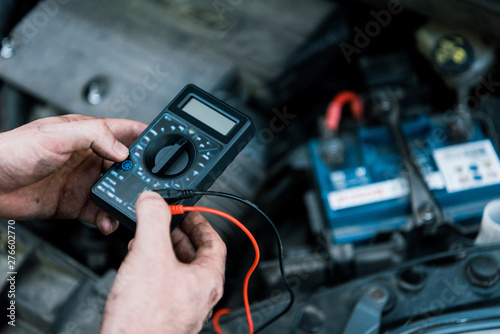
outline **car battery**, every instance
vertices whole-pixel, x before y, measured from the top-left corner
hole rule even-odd
[[[342,134],[341,138],[345,146],[345,154],[343,166],[331,169],[323,160],[320,153],[320,139],[314,139],[309,142],[309,151],[312,164],[312,172],[328,226],[334,243],[366,243],[379,233],[393,231],[403,226],[412,217],[409,196],[410,191],[403,162],[400,157],[394,137],[387,126],[364,127],[360,125],[354,133]],[[491,140],[487,138],[478,123],[474,125],[470,138],[467,142],[457,142],[452,140],[448,133],[444,116],[432,117],[422,115],[414,119],[402,122],[402,129],[414,157],[428,186],[447,218],[455,224],[464,226],[478,223],[484,207],[489,201],[500,196],[500,161]]]

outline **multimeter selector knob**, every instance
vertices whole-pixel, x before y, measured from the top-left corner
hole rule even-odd
[[[195,148],[190,139],[182,135],[174,135],[167,135],[156,139],[146,148],[145,157],[145,164],[148,170],[154,175],[161,178],[174,178],[186,172],[191,166],[195,157]]]

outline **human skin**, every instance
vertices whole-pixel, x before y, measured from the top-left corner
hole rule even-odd
[[[106,305],[101,333],[198,333],[211,310],[222,296],[223,289],[226,248],[219,236],[199,213],[190,213],[172,233],[170,238],[170,212],[164,200],[157,193],[147,192],[141,195],[136,205],[136,212],[138,222],[136,236],[131,243],[129,252],[118,272]]]
[[[128,155],[127,145],[131,144],[145,128],[145,124],[129,120],[115,119],[101,119],[77,115],[68,115],[41,119],[1,134],[0,135],[0,217],[23,220],[52,218],[79,219],[98,226],[103,234],[108,234],[117,228],[118,222],[96,206],[89,196],[91,187],[98,179],[103,171],[107,170],[113,162],[125,160]]]
[[[199,331],[208,313],[222,295],[226,249],[224,243],[206,220],[199,214],[192,213],[170,234],[170,218],[168,206],[160,196],[146,191],[136,203],[138,225],[136,237],[129,245],[130,250],[119,270],[106,305],[102,326],[102,333],[194,333]],[[109,234],[118,227],[118,221],[97,207],[90,197],[90,189],[103,173],[115,162],[123,161],[129,154],[127,148],[147,126],[135,121],[116,119],[102,119],[77,115],[67,115],[38,120],[7,132],[0,133],[0,217],[19,220],[45,219],[52,218],[79,219],[96,225],[103,234]],[[144,305],[146,312],[138,313],[138,305]]]

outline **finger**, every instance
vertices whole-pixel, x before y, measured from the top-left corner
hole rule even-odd
[[[136,231],[134,249],[144,249],[148,252],[164,252],[173,253],[170,236],[170,229],[171,215],[167,204],[159,194],[147,191],[140,195],[136,203],[137,230]]]
[[[195,263],[212,268],[223,275],[225,266],[226,252],[226,246],[220,237],[202,215],[196,212],[192,212],[185,218],[180,227],[192,243],[197,250],[195,260],[191,263]]]
[[[90,121],[101,120],[105,121],[108,126],[116,138],[125,145],[128,146],[132,144],[135,139],[146,129],[147,125],[141,122],[125,119],[103,118],[98,118],[94,117],[75,114],[70,114],[57,117],[52,117],[44,118],[42,121],[44,125],[53,124],[60,124],[61,120],[67,122]]]
[[[145,129],[146,129],[147,125],[143,123],[131,120],[123,119],[118,119],[106,118],[105,121],[116,138],[125,145],[129,147]]]
[[[120,224],[119,221],[111,216],[108,216],[112,219],[110,220],[111,224],[111,229],[109,233],[109,234],[112,233],[117,230]]]
[[[119,224],[118,221],[108,214],[102,210],[99,210],[96,215],[95,222],[95,224],[101,232],[102,234],[107,235],[111,233],[115,230],[116,230]]]
[[[130,251],[132,250],[135,239],[136,238],[134,238],[130,240],[128,244],[128,250]]]
[[[90,148],[98,155],[103,158],[114,161],[123,161],[129,154],[128,148],[117,139],[104,119],[99,119],[84,119],[77,122],[71,121],[66,123],[46,124],[38,129],[50,137],[50,146],[56,153],[65,154]],[[60,140],[53,140],[58,137]]]
[[[111,233],[115,231],[119,226],[119,222],[108,214],[107,214],[96,205],[92,199],[88,198],[84,205],[82,207],[78,216],[78,218],[86,222],[97,226],[102,233],[106,235]]]
[[[96,223],[97,215],[100,210],[100,208],[94,203],[92,199],[89,198],[82,207],[78,216],[78,218],[86,222],[91,224],[96,225]]]
[[[99,208],[97,206],[91,199],[88,199],[80,212],[78,218],[86,222],[97,226],[102,234],[107,235],[115,231],[119,227],[119,222],[114,218]]]
[[[129,120],[117,119],[106,119],[106,122],[117,139],[125,145],[130,146],[139,136],[145,129],[147,125],[143,123]],[[102,172],[107,171],[114,163],[113,161],[105,160],[104,159]]]
[[[110,233],[112,228],[111,224],[111,220],[109,216],[104,214],[99,213],[100,217],[101,216],[97,222],[96,223],[97,227],[98,227],[102,234],[106,235]]]
[[[171,233],[171,238],[175,254],[180,261],[184,263],[191,263],[194,259],[196,254],[196,250],[190,239],[187,236],[180,228],[175,228]]]

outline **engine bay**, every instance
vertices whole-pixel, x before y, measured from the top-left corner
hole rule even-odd
[[[357,1],[216,0],[212,2],[169,0],[54,0],[17,2],[8,0],[0,3],[0,130],[7,131],[38,118],[69,114],[132,119],[149,124],[185,84],[193,83],[252,118],[256,134],[210,189],[233,194],[251,201],[270,217],[277,227],[284,247],[283,269],[296,298],[290,310],[262,329],[261,333],[496,333],[500,331],[499,285],[500,237],[500,180],[499,135],[500,79],[497,60],[500,5],[488,0],[449,0],[437,2],[363,0]],[[81,221],[17,222],[17,326],[9,327],[5,318],[0,326],[2,333],[97,333],[108,293],[133,233],[122,226],[110,236],[104,236],[93,226]],[[257,329],[288,306],[289,297],[281,280],[279,254],[271,226],[247,206],[221,198],[203,197],[197,204],[221,210],[239,219],[254,235],[261,249],[261,261],[250,281],[249,292],[253,321]],[[220,217],[206,216],[227,245],[225,294],[215,309],[229,308],[233,311],[219,320],[225,333],[248,333],[242,298],[242,281],[253,260],[252,246],[243,233]],[[8,221],[1,228],[2,307],[8,308]],[[212,323],[207,323],[201,333],[215,333]]]

